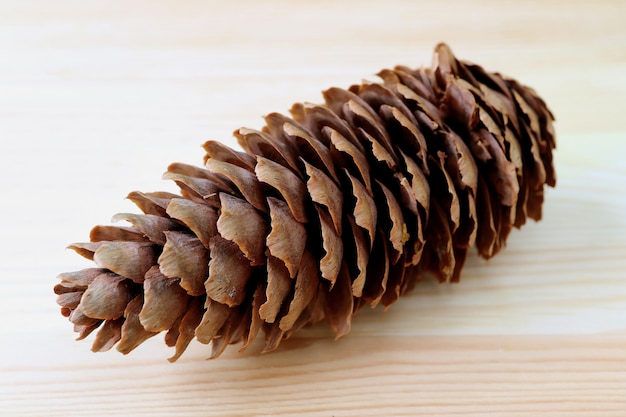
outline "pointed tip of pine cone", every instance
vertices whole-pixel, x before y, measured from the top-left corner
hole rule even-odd
[[[333,87],[323,92],[324,105],[295,103],[289,117],[274,112],[267,115],[262,130],[240,128],[233,133],[245,154],[215,141],[204,142],[204,168],[173,162],[162,177],[178,184],[181,193],[134,191],[127,196],[144,214],[119,213],[111,220],[128,222],[131,226],[95,226],[86,242],[67,246],[97,266],[59,275],[54,289],[62,315],[71,321],[80,341],[97,330],[92,348],[95,353],[115,348],[125,355],[158,332],[165,332],[165,343],[176,350],[168,360],[176,362],[194,338],[211,346],[210,359],[218,357],[230,344],[240,344],[243,352],[262,331],[265,337],[263,353],[271,352],[302,327],[325,320],[339,338],[350,332],[353,315],[364,305],[383,305],[385,310],[429,271],[442,282],[458,282],[469,249],[473,246],[486,259],[501,251],[512,228],[541,217],[545,185],[556,185],[552,151],[556,145],[552,113],[535,91],[513,80],[456,58],[447,44],[439,42],[434,49],[432,67],[416,69],[400,66],[378,72],[382,83],[367,82],[344,89]]]

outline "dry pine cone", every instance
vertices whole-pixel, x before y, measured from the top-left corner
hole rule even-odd
[[[177,360],[193,338],[212,345],[211,358],[220,355],[228,344],[241,343],[245,349],[262,329],[265,336],[265,351],[271,351],[299,328],[325,319],[339,337],[349,332],[353,314],[365,304],[390,306],[428,271],[442,282],[457,282],[469,247],[476,246],[480,255],[488,259],[501,249],[513,226],[520,227],[528,218],[540,220],[544,184],[555,186],[552,150],[555,146],[551,112],[532,89],[473,64],[457,60],[445,44],[436,46],[432,68],[414,70],[400,66],[378,73],[383,83],[364,83],[346,89],[332,88],[324,92],[325,105],[294,104],[291,118],[274,112],[265,117],[266,126],[260,131],[243,128],[234,132],[245,154],[210,140],[205,145],[205,169],[175,162],[163,176],[178,183],[180,194],[132,192],[129,197],[145,214],[117,214],[113,221],[126,220],[131,226],[97,226],[91,231],[89,243],[76,243],[69,247],[95,263],[97,267],[61,274],[55,289],[63,316],[68,317],[81,340],[98,328],[92,350],[105,351],[117,344],[118,351],[127,353],[155,334],[166,330],[165,342],[177,351],[170,360]]]

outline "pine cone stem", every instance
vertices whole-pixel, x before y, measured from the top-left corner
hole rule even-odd
[[[112,220],[124,220],[132,226],[95,226],[87,243],[76,243],[69,247],[95,263],[96,267],[60,275],[61,282],[55,286],[62,314],[70,319],[81,340],[98,328],[92,350],[105,351],[116,345],[119,352],[128,353],[148,338],[166,330],[165,342],[177,350],[171,360],[177,360],[194,337],[202,343],[212,343],[211,358],[220,355],[228,344],[241,343],[244,350],[261,330],[265,335],[265,352],[273,349],[300,328],[325,319],[339,337],[349,332],[353,314],[365,304],[390,306],[429,271],[442,282],[458,282],[468,249],[473,246],[487,259],[501,250],[512,227],[521,227],[528,218],[540,220],[544,185],[555,186],[552,152],[555,146],[551,112],[532,89],[476,65],[457,60],[445,44],[436,46],[432,68],[415,70],[400,66],[379,72],[382,83],[363,83],[346,89],[332,88],[324,92],[325,105],[294,104],[291,118],[275,113],[265,116],[266,126],[260,131],[243,128],[234,133],[245,153],[212,141],[205,143],[205,168],[177,163],[170,165],[164,177],[178,184],[181,194],[132,192],[129,197],[144,214],[117,214]]]

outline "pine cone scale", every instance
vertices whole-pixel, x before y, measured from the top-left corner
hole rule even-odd
[[[288,270],[291,278],[295,277],[296,273],[304,252],[307,239],[307,232],[304,224],[296,220],[291,212],[287,203],[274,197],[268,197],[268,202],[270,217],[270,228],[271,230],[267,236],[266,245],[269,253],[283,262]]]
[[[246,299],[246,286],[253,272],[250,262],[239,248],[236,243],[223,238],[218,234],[211,239],[210,250],[210,260],[208,264],[208,278],[205,283],[206,291],[207,296],[213,300],[227,305],[231,307],[240,305]]]

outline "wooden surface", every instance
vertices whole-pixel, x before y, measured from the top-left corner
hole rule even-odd
[[[198,416],[251,415],[626,416],[626,26],[624,1],[369,1],[126,1],[0,1],[0,227],[0,416]],[[215,138],[234,145],[230,132],[243,125],[259,129],[264,113],[287,110],[293,101],[322,101],[319,91],[333,85],[345,87],[392,65],[428,66],[435,43],[445,40],[460,57],[510,75],[536,88],[556,114],[558,188],[547,191],[544,221],[514,232],[505,251],[488,263],[471,256],[459,285],[439,286],[429,280],[388,310],[363,311],[355,318],[352,333],[336,342],[324,326],[302,331],[277,352],[261,356],[255,348],[242,355],[230,348],[219,360],[207,361],[208,348],[194,341],[180,361],[171,365],[161,337],[153,338],[127,357],[115,352],[91,354],[89,341],[75,342],[70,324],[59,314],[52,288],[59,272],[79,269],[89,264],[63,247],[72,242],[85,240],[92,225],[107,223],[114,212],[137,211],[124,197],[130,190],[175,190],[159,176],[172,161],[202,164],[201,142]]]

